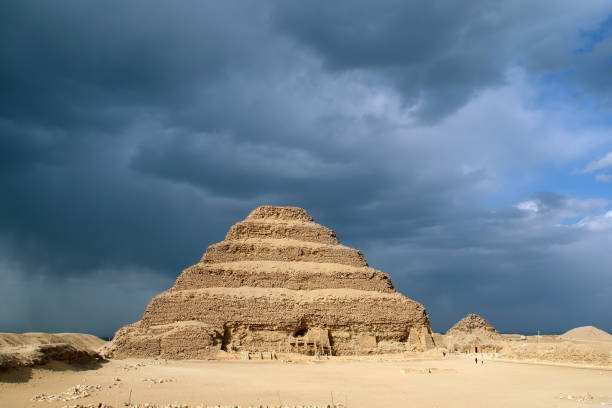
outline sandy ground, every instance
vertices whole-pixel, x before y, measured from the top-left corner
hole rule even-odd
[[[341,402],[348,407],[556,407],[612,406],[612,370],[495,361],[489,360],[475,366],[473,358],[392,361],[350,361],[337,359],[294,363],[279,361],[193,361],[113,360],[96,369],[73,371],[58,363],[49,368],[24,369],[17,372],[0,374],[0,407],[60,407],[79,403],[86,405],[101,402],[120,408],[131,397],[131,403],[169,404],[175,401],[191,405],[280,405],[322,405]],[[77,385],[101,385],[101,390],[94,390],[89,397],[67,402],[32,401],[33,396],[41,394],[59,394]]]

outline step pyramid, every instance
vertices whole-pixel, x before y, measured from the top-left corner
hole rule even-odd
[[[107,352],[110,357],[158,357],[176,359],[213,358],[223,352],[295,352],[309,354],[349,355],[423,350],[434,346],[428,317],[422,305],[396,292],[388,275],[369,267],[361,251],[340,244],[334,231],[316,223],[305,210],[297,207],[261,206],[252,211],[247,218],[231,227],[224,240],[209,247],[198,263],[184,270],[170,289],[153,298],[140,321],[122,328],[116,334]]]

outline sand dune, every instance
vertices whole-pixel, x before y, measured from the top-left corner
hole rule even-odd
[[[104,345],[107,342],[91,334],[73,333],[51,333],[33,332],[20,334],[14,333],[0,333],[0,348],[29,345],[31,345],[65,343],[76,347],[94,350]]]
[[[559,337],[569,340],[598,341],[607,341],[612,342],[612,335],[596,327],[592,326],[582,326],[570,330]]]
[[[83,364],[101,361],[102,357],[95,351],[107,342],[93,335],[74,333],[63,333],[55,334],[35,332],[22,334],[10,333],[0,333],[0,368],[5,370],[26,367],[45,365],[53,361],[60,361],[72,364]]]

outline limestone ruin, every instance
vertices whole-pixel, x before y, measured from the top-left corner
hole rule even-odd
[[[476,314],[469,314],[459,321],[446,332],[443,341],[447,348],[453,351],[478,353],[487,352],[495,352],[501,349],[502,336],[497,331],[486,319]]]
[[[295,207],[262,206],[257,208],[244,220],[231,227],[224,241],[210,246],[199,262],[183,271],[172,288],[153,298],[146,309],[142,320],[120,329],[107,350],[107,355],[117,358],[134,357],[159,357],[173,359],[213,358],[221,352],[295,352],[312,355],[319,354],[346,355],[424,350],[434,346],[428,317],[423,306],[395,291],[388,275],[369,266],[361,252],[340,244],[334,231],[316,223],[305,210]]]
[[[468,314],[448,330],[446,334],[454,334],[481,332],[493,334],[497,333],[496,329],[484,318],[476,314]]]

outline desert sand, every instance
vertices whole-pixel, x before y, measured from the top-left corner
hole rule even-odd
[[[484,364],[475,364],[471,358],[419,359],[398,359],[370,361],[351,360],[333,357],[329,360],[304,360],[299,362],[269,361],[202,361],[190,360],[174,361],[131,359],[110,361],[98,369],[68,370],[61,364],[52,365],[54,369],[37,368],[0,374],[0,407],[61,407],[79,404],[96,406],[100,403],[121,408],[126,402],[143,407],[145,403],[163,406],[176,402],[190,406],[277,406],[281,405],[296,406],[316,405],[325,406],[333,402],[348,407],[561,407],[612,406],[612,370],[523,363],[511,363],[485,359]],[[90,396],[71,401],[32,401],[35,396],[60,394],[78,385],[90,387]]]

